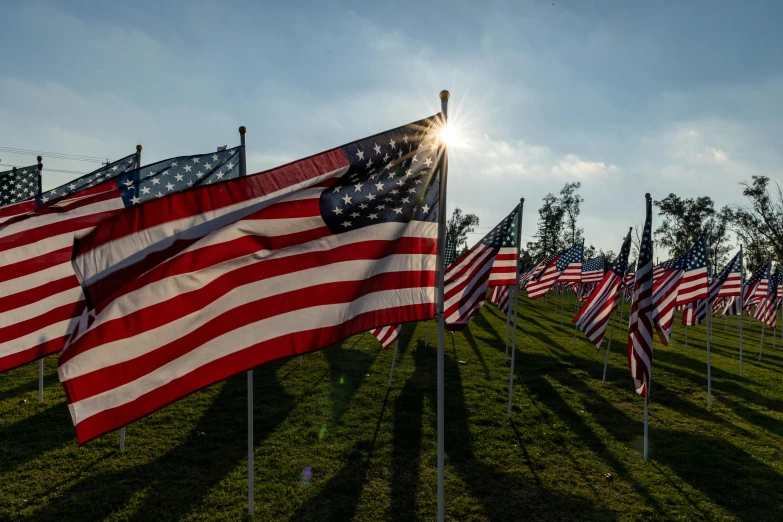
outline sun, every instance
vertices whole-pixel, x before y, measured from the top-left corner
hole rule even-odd
[[[464,141],[461,136],[458,126],[453,123],[448,123],[440,129],[440,137],[447,146],[451,148],[460,147],[464,145]]]

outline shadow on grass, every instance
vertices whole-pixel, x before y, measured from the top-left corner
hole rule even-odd
[[[75,441],[75,433],[67,406],[64,402],[58,402],[13,424],[0,429],[0,460],[3,464],[2,473],[9,473],[49,452]]]
[[[131,468],[119,467],[91,475],[58,494],[37,512],[28,517],[29,521],[70,519],[76,512],[80,520],[103,520],[139,496],[132,520],[181,520],[196,507],[207,493],[247,459],[247,408],[245,375],[240,375],[227,381],[195,426],[193,438],[185,441],[158,458]],[[256,445],[267,438],[287,416],[293,407],[292,397],[285,392],[276,380],[275,372],[281,363],[273,363],[254,369],[256,377],[254,427]],[[125,451],[143,451],[142,448],[129,448]],[[197,432],[204,432],[206,436],[196,437]]]

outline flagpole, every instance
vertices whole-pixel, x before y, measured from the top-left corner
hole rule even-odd
[[[740,245],[741,265],[740,269],[741,275],[740,295],[738,297],[740,301],[739,306],[739,314],[738,318],[739,328],[739,339],[740,343],[739,350],[739,375],[742,376],[742,367],[743,345],[743,296],[745,279],[744,281],[744,256],[742,256],[742,245]]]
[[[39,379],[38,401],[39,403],[43,402],[43,375],[44,365],[43,358],[39,358]],[[39,196],[42,192],[42,156],[38,155],[37,158],[37,167],[38,171],[37,182],[37,190]]]
[[[509,386],[509,397],[507,413],[508,418],[511,419],[511,414],[513,398],[513,389],[515,365],[516,343],[517,335],[518,297],[520,269],[520,259],[519,252],[517,252],[516,261],[516,282],[513,293],[514,317],[511,363]],[[523,214],[524,198],[521,198],[519,203],[517,232],[516,241],[519,250],[521,238],[522,220]]]
[[[506,327],[506,344],[505,363],[508,364],[509,344],[509,333],[511,313],[512,307],[511,297],[512,291],[509,287],[509,293],[507,311],[506,316],[507,314]]]
[[[608,360],[612,342],[613,338],[613,334],[616,312],[615,310],[612,314],[612,322],[610,330],[610,338],[609,338],[606,352],[605,357],[605,362],[604,366],[603,373],[602,383],[605,383],[606,376],[607,372]]]
[[[399,341],[399,337],[395,342],[392,361],[390,374],[387,388],[391,388],[392,384],[393,374],[395,367],[396,358]]]
[[[711,302],[708,295],[706,324],[707,328],[707,385],[708,397],[707,404],[708,408],[711,407],[711,339],[710,332]]]
[[[444,142],[444,152],[440,166],[439,206],[438,217],[438,245],[436,262],[437,294],[438,343],[437,348],[437,472],[438,481],[437,488],[437,522],[444,522],[445,518],[445,403],[445,375],[444,344],[445,316],[444,289],[446,217],[446,193],[448,170],[448,157],[447,146]],[[448,120],[448,102],[450,95],[449,91],[443,89],[440,93],[441,107],[441,124],[445,126]]]

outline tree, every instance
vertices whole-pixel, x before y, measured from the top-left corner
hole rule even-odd
[[[610,267],[614,261],[617,255],[614,251],[610,250],[604,252],[603,250],[599,250],[599,255],[604,255],[604,265],[607,270]]]
[[[764,176],[753,176],[751,184],[743,183],[744,188],[743,195],[750,201],[748,206],[737,205],[724,210],[732,230],[737,236],[743,247],[747,266],[759,266],[772,259],[776,260],[779,264],[783,263],[783,192],[779,184],[770,185],[770,179]]]
[[[663,222],[654,232],[658,245],[668,252],[670,257],[678,257],[685,254],[704,233],[707,242],[708,254],[708,263],[714,264],[713,269],[725,263],[727,255],[731,249],[728,245],[728,226],[727,215],[724,211],[717,215],[712,199],[706,196],[695,198],[681,198],[672,193],[662,200],[653,202],[659,208],[659,215],[663,218]]]
[[[588,244],[590,245],[584,248],[584,259],[587,260],[591,259],[597,256],[597,250],[592,244]]]
[[[577,219],[580,213],[580,205],[584,200],[577,192],[581,187],[581,182],[574,182],[566,184],[560,192],[560,205],[563,210],[565,223],[563,234],[563,242],[567,245],[573,245],[582,239],[583,229],[577,227]]]
[[[561,236],[564,226],[564,219],[565,211],[561,204],[560,199],[550,192],[543,199],[543,205],[538,209],[539,217],[536,234],[534,235],[536,241],[527,243],[527,248],[533,258],[538,259],[552,255],[562,250],[563,244]]]
[[[454,211],[451,218],[447,221],[446,240],[448,245],[452,241],[455,245],[455,250],[460,252],[460,247],[467,250],[467,235],[475,230],[479,223],[479,218],[473,214],[463,214],[462,210],[457,207]]]

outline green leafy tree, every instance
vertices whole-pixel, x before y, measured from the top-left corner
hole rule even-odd
[[[467,238],[468,234],[474,231],[479,224],[479,218],[474,214],[464,214],[460,208],[455,208],[451,218],[448,220],[446,230],[446,238],[447,244],[451,242],[455,244],[457,252],[463,251],[467,249]]]
[[[565,209],[562,207],[560,199],[550,192],[543,199],[542,206],[538,209],[539,217],[536,233],[534,236],[535,241],[527,243],[527,249],[532,257],[537,260],[554,254],[563,249],[562,233],[564,228],[564,223]]]
[[[577,227],[577,220],[580,213],[580,208],[581,204],[584,200],[577,192],[581,187],[581,182],[566,183],[560,193],[560,199],[559,204],[563,211],[564,224],[563,237],[563,242],[567,245],[573,245],[582,239],[583,229]]]
[[[748,205],[736,205],[724,210],[731,229],[736,235],[743,247],[747,266],[759,266],[771,260],[776,260],[778,264],[783,264],[783,192],[779,184],[771,182],[769,178],[762,176],[753,176],[751,184],[743,183],[743,194],[748,200]]]

